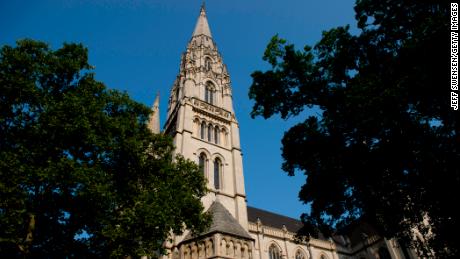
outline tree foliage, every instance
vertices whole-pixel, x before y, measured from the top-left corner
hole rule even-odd
[[[300,199],[311,206],[311,211],[301,217],[308,227],[303,230],[311,233],[312,226],[328,232],[362,217],[374,224],[387,237],[396,237],[405,244],[413,241],[415,228],[419,231],[424,243],[418,247],[419,251],[442,257],[451,257],[460,255],[456,239],[459,227],[459,213],[456,206],[460,192],[460,136],[459,113],[450,108],[449,51],[450,8],[446,2],[434,1],[358,0],[355,7],[358,33],[351,34],[348,26],[335,28],[323,33],[322,38],[313,48],[307,46],[301,51],[277,36],[273,37],[264,54],[264,59],[273,67],[266,72],[257,71],[252,74],[253,80],[249,95],[255,102],[251,115],[267,118],[279,113],[283,119],[298,115],[307,108],[320,109],[321,116],[310,116],[287,131],[282,140],[283,170],[290,175],[302,171],[308,177],[299,194]]]
[[[130,99],[126,93],[106,89],[103,83],[96,81],[88,63],[87,49],[78,44],[66,44],[60,49],[53,51],[46,44],[30,40],[17,41],[17,47],[3,46],[0,51],[0,244],[2,258],[26,257],[47,258],[121,257],[127,255],[158,255],[170,232],[181,233],[186,227],[200,232],[206,225],[208,217],[204,214],[200,199],[206,192],[204,178],[194,163],[181,157],[173,157],[173,145],[170,138],[161,134],[155,135],[148,130],[145,123],[150,113],[149,108]]]

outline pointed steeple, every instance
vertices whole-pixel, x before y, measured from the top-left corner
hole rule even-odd
[[[197,21],[192,37],[202,35],[204,35],[212,38],[210,28],[207,20],[204,2],[201,7],[200,14]]]
[[[152,113],[149,119],[148,123],[148,127],[153,133],[158,134],[160,133],[160,124],[159,105],[159,92],[158,92],[155,99],[154,103],[152,107]]]

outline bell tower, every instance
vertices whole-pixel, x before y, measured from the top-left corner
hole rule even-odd
[[[171,89],[164,132],[172,136],[176,153],[197,162],[207,181],[208,193],[202,200],[204,207],[212,216],[212,223],[208,230],[194,237],[191,233],[181,236],[176,236],[173,241],[168,247],[172,252],[170,258],[175,259],[222,258],[240,258],[248,259],[252,258],[252,251],[254,244],[254,239],[248,234],[248,223],[246,197],[244,183],[241,149],[239,135],[239,126],[233,109],[231,81],[225,65],[212,37],[205,10],[203,4],[194,31],[185,51],[181,57],[179,72]]]
[[[185,51],[181,57],[179,72],[170,91],[166,122],[164,127],[165,133],[173,137],[177,153],[181,154],[185,157],[197,162],[206,178],[209,192],[202,200],[207,210],[215,200],[219,201],[236,221],[246,230],[248,229],[246,200],[239,132],[239,126],[233,109],[231,81],[226,67],[212,37],[205,10],[203,4],[194,31]]]

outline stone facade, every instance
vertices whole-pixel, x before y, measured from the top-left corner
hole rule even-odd
[[[232,95],[229,75],[210,33],[204,9],[202,8],[195,31],[185,53],[182,55],[179,73],[172,88],[168,106],[168,116],[165,126],[165,133],[173,136],[176,152],[181,154],[185,157],[200,163],[199,158],[203,158],[201,166],[207,179],[210,192],[203,200],[204,205],[207,209],[217,197],[243,227],[247,229],[246,196],[244,186],[243,169],[239,135],[239,126],[234,113],[232,103]]]
[[[254,251],[254,259],[273,259],[277,258],[284,259],[362,259],[410,259],[417,258],[413,251],[402,248],[395,240],[388,240],[379,236],[377,232],[368,224],[364,222],[351,226],[340,234],[336,234],[329,238],[325,238],[321,236],[318,238],[312,238],[308,241],[298,242],[295,237],[297,230],[303,225],[300,221],[280,215],[254,208],[248,207],[249,225],[249,231],[251,235],[255,240]],[[279,252],[279,257],[270,257],[271,250],[275,250]]]
[[[328,239],[320,238],[299,243],[294,240],[296,231],[301,227],[301,223],[297,220],[255,208],[247,207],[246,200],[238,122],[233,108],[231,83],[229,74],[211,34],[205,10],[203,5],[191,39],[181,58],[180,70],[171,89],[164,132],[173,137],[177,153],[197,162],[207,179],[209,192],[201,201],[213,216],[213,223],[209,230],[197,236],[186,233],[181,236],[174,236],[172,242],[165,245],[171,251],[167,257],[171,259],[228,258],[261,259],[297,259],[394,258],[416,258],[410,252],[400,248],[396,241],[383,239],[371,228],[358,227],[350,230],[346,233]],[[159,127],[157,99],[154,106],[155,115],[149,123],[149,127],[156,131]]]

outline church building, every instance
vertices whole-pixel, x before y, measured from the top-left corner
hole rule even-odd
[[[231,79],[211,33],[204,6],[202,6],[191,38],[181,58],[179,72],[171,88],[165,125],[163,134],[172,135],[177,153],[197,163],[207,180],[209,192],[202,200],[205,209],[211,212],[213,221],[208,230],[196,236],[186,232],[183,236],[173,236],[173,242],[166,244],[169,253],[163,259],[202,259],[206,258],[277,259],[360,259],[417,258],[410,250],[402,249],[396,241],[383,238],[369,225],[362,223],[330,238],[311,238],[307,241],[297,243],[293,237],[303,224],[298,220],[247,205],[245,189],[241,145],[240,147],[239,124],[233,107]],[[153,108],[154,113],[149,122],[149,128],[156,133],[160,133],[159,110],[159,101],[157,96]]]

